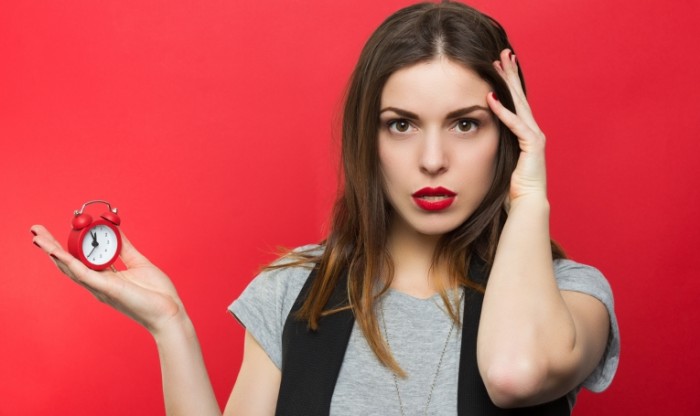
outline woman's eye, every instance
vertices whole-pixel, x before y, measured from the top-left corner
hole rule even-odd
[[[402,119],[398,119],[400,120],[393,120],[388,123],[388,127],[390,131],[400,133],[404,133],[408,132],[411,128],[411,125],[409,121]]]
[[[478,127],[478,123],[474,120],[468,119],[461,119],[456,122],[455,129],[459,132],[464,132],[462,133],[470,132],[474,130]]]

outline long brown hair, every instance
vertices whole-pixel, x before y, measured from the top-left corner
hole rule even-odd
[[[280,268],[312,261],[318,269],[317,276],[297,317],[308,321],[309,328],[316,330],[323,315],[345,308],[351,308],[358,324],[373,351],[381,362],[399,375],[404,374],[384,342],[375,313],[377,299],[388,289],[393,277],[393,262],[386,249],[387,236],[393,212],[385,194],[378,153],[379,116],[381,93],[388,78],[399,69],[443,56],[472,69],[491,86],[501,102],[512,111],[516,111],[507,85],[492,65],[504,48],[513,50],[502,27],[495,20],[464,4],[444,2],[418,4],[399,10],[382,23],[365,45],[352,75],[346,97],[342,123],[342,152],[343,186],[334,207],[330,232],[323,244],[323,254],[295,253],[291,263],[285,262]],[[443,262],[448,265],[450,283],[483,290],[483,283],[471,280],[468,273],[470,263],[476,256],[490,266],[507,214],[503,207],[512,174],[520,152],[517,139],[510,130],[501,125],[494,180],[482,202],[463,224],[441,237],[434,254],[433,265]],[[344,305],[326,305],[342,273],[347,273],[348,304]],[[440,294],[452,319],[459,323],[459,312],[442,289]],[[563,253],[553,242],[552,249],[554,257],[564,257]]]

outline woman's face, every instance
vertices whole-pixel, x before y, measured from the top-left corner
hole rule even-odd
[[[499,139],[498,126],[485,98],[492,88],[473,71],[444,57],[439,57],[430,61],[413,65],[397,71],[389,77],[382,92],[380,109],[379,156],[387,196],[397,215],[392,226],[426,235],[440,235],[455,229],[473,213],[485,196],[493,180]]]

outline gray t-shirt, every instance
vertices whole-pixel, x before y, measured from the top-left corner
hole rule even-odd
[[[400,415],[399,393],[406,415],[423,415],[433,385],[427,415],[457,415],[457,393],[461,338],[461,329],[455,326],[451,332],[452,322],[446,313],[439,294],[427,299],[419,299],[391,289],[383,298],[384,318],[392,353],[407,375],[406,379],[398,379],[398,394],[392,373],[378,361],[357,325],[354,325],[332,399],[330,415],[375,415],[380,416]],[[283,327],[290,310],[310,272],[309,268],[291,267],[261,273],[249,285],[229,309],[263,348],[276,366],[281,369],[281,344]],[[560,289],[581,292],[594,296],[605,305],[610,315],[611,331],[606,351],[597,368],[579,387],[567,395],[571,408],[581,387],[597,392],[604,390],[611,382],[617,368],[619,355],[619,331],[613,307],[613,298],[609,284],[597,269],[568,260],[556,260],[555,275]],[[442,354],[442,361],[435,375]]]

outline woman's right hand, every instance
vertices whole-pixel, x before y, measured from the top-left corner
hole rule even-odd
[[[31,226],[31,231],[34,235],[33,242],[52,258],[57,267],[66,275],[92,293],[97,299],[130,317],[148,329],[154,336],[166,328],[168,324],[184,317],[185,311],[173,284],[167,276],[136,250],[122,232],[122,243],[121,258],[127,269],[119,271],[114,270],[96,271],[90,269],[66,251],[62,247],[46,228],[40,225]]]

